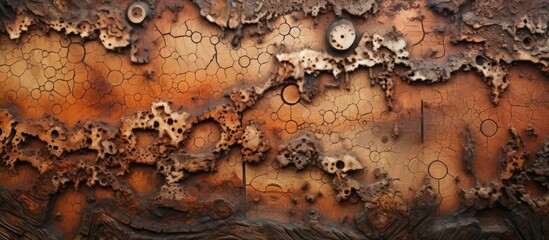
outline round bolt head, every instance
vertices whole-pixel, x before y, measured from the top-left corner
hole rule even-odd
[[[143,22],[151,13],[151,11],[150,7],[147,3],[139,1],[135,2],[134,2],[128,7],[127,12],[127,16],[130,22],[134,23],[135,24],[139,24]]]
[[[355,28],[352,22],[348,20],[342,19],[336,21],[332,23],[328,30],[327,36],[330,46],[337,50],[343,51],[351,48],[355,41],[357,36]]]

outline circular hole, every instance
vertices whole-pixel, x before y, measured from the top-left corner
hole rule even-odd
[[[336,167],[339,169],[343,169],[345,167],[345,163],[342,161],[340,160],[336,162]]]
[[[344,35],[339,36],[342,38],[344,38]]]
[[[141,17],[143,14],[143,9],[139,8],[140,7],[135,7],[132,11],[132,15],[135,17]]]
[[[53,130],[51,133],[51,138],[53,138],[54,139],[59,137],[59,132],[57,130]],[[1,135],[1,131],[0,129],[0,133]]]
[[[479,55],[479,57],[478,55],[475,59],[476,64],[479,65],[483,65],[485,61],[483,57]]]
[[[522,42],[524,42],[522,43],[526,46],[530,46],[532,43],[532,39],[529,37],[525,37]]]

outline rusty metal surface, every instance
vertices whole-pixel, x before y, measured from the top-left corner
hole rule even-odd
[[[456,1],[302,0],[289,1],[163,0],[133,1],[0,1],[0,239],[388,239],[549,239],[549,81],[549,5],[548,1]]]

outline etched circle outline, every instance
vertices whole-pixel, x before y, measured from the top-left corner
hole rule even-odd
[[[441,180],[447,176],[448,174],[448,166],[443,162],[439,160],[435,160],[431,162],[428,167],[428,172],[431,177],[437,180]],[[431,169],[434,163],[439,163],[443,165],[445,169],[445,172],[442,177],[435,177],[431,171]]]
[[[282,198],[282,196],[284,193],[283,187],[276,183],[269,183],[269,184],[265,186],[265,190],[264,191],[267,196],[268,199],[272,201],[276,201]],[[267,190],[271,188],[275,188],[271,190]]]
[[[486,119],[481,122],[480,129],[483,135],[485,135],[487,137],[491,137],[495,135],[498,131],[499,127],[497,123],[497,122],[492,119]],[[488,129],[484,129],[485,124],[492,123],[493,123],[495,125],[495,129],[493,133],[491,134],[487,133]]]
[[[284,103],[288,105],[294,105],[300,102],[301,100],[301,95],[299,95],[297,101],[293,102],[291,102],[287,100],[284,98],[284,94],[285,90],[289,87],[296,87],[298,90],[298,95],[299,93],[299,87],[298,85],[294,83],[291,83],[284,86],[281,91],[281,98]]]
[[[379,152],[375,151],[372,151],[369,153],[369,157],[370,161],[375,162],[373,163],[379,162],[381,158],[381,154]],[[373,160],[374,158],[372,154],[375,154],[373,153],[377,154],[376,160]]]

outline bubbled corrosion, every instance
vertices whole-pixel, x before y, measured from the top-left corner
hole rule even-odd
[[[549,126],[546,120],[549,98],[547,76],[549,72],[548,1],[461,1],[423,0],[405,1],[353,0],[231,1],[227,0],[21,1],[0,0],[0,191],[0,238],[205,239],[232,237],[239,239],[478,239],[549,238]]]

